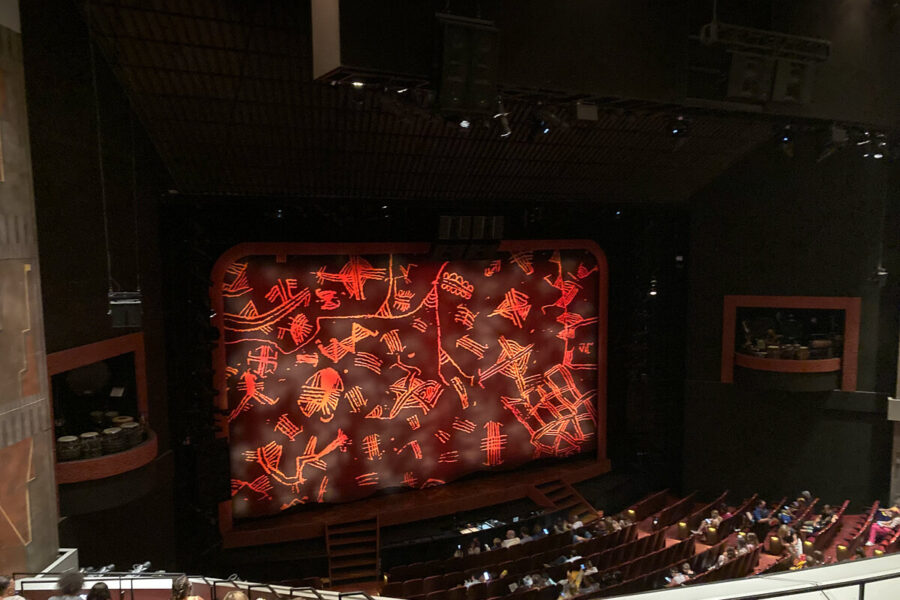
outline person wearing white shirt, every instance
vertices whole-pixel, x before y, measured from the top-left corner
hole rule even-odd
[[[516,537],[514,530],[508,530],[506,534],[506,539],[500,544],[504,548],[508,548],[515,545],[519,545],[521,542],[520,538]]]

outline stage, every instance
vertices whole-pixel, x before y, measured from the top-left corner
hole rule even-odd
[[[568,462],[526,467],[510,471],[475,477],[428,489],[384,494],[373,498],[342,504],[323,506],[313,506],[295,513],[232,524],[230,501],[220,504],[220,524],[225,548],[245,547],[323,537],[329,525],[371,520],[376,520],[379,528],[429,519],[530,497],[538,505],[551,510],[565,508],[544,494],[538,487],[555,482],[572,485],[610,472],[610,464],[608,460],[589,457]]]

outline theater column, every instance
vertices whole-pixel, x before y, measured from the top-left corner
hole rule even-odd
[[[31,165],[25,98],[21,37],[18,31],[18,4],[13,0],[0,0],[0,573],[39,571],[56,559],[58,550],[58,519],[54,469],[54,439],[49,404]]]

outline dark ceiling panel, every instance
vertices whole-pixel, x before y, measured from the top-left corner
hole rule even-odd
[[[673,108],[659,108],[649,103],[622,102],[602,108],[598,122],[579,121],[533,140],[530,135],[535,102],[511,98],[505,101],[513,134],[505,139],[499,137],[495,122],[487,129],[476,123],[468,132],[416,109],[397,110],[397,101],[381,91],[358,92],[346,86],[333,86],[312,81],[308,2],[261,0],[250,2],[199,0],[98,0],[92,3],[93,31],[179,187],[184,193],[430,199],[571,200],[683,202],[731,163],[772,135],[770,125],[741,116],[694,115],[690,136],[677,146],[668,130]]]

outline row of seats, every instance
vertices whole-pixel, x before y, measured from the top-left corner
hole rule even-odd
[[[530,573],[544,571],[544,565],[552,563],[561,556],[568,556],[573,553],[580,555],[584,561],[591,560],[605,565],[614,564],[631,558],[656,549],[664,544],[664,536],[647,536],[639,540],[634,540],[636,528],[628,527],[621,531],[533,554],[529,554],[514,560],[488,564],[463,571],[453,571],[443,574],[386,583],[381,595],[407,598],[411,596],[449,589],[460,585],[472,576],[479,577],[486,571],[502,572],[506,571],[509,577],[518,578]],[[557,535],[571,539],[571,532]],[[530,542],[522,547],[533,546]],[[623,543],[609,547],[617,542]],[[588,553],[597,548],[595,553]]]
[[[706,571],[691,578],[686,582],[686,585],[698,583],[707,583],[729,579],[745,577],[753,572],[758,564],[761,548],[758,546],[752,551],[738,556],[726,562],[721,566],[715,569]]]

